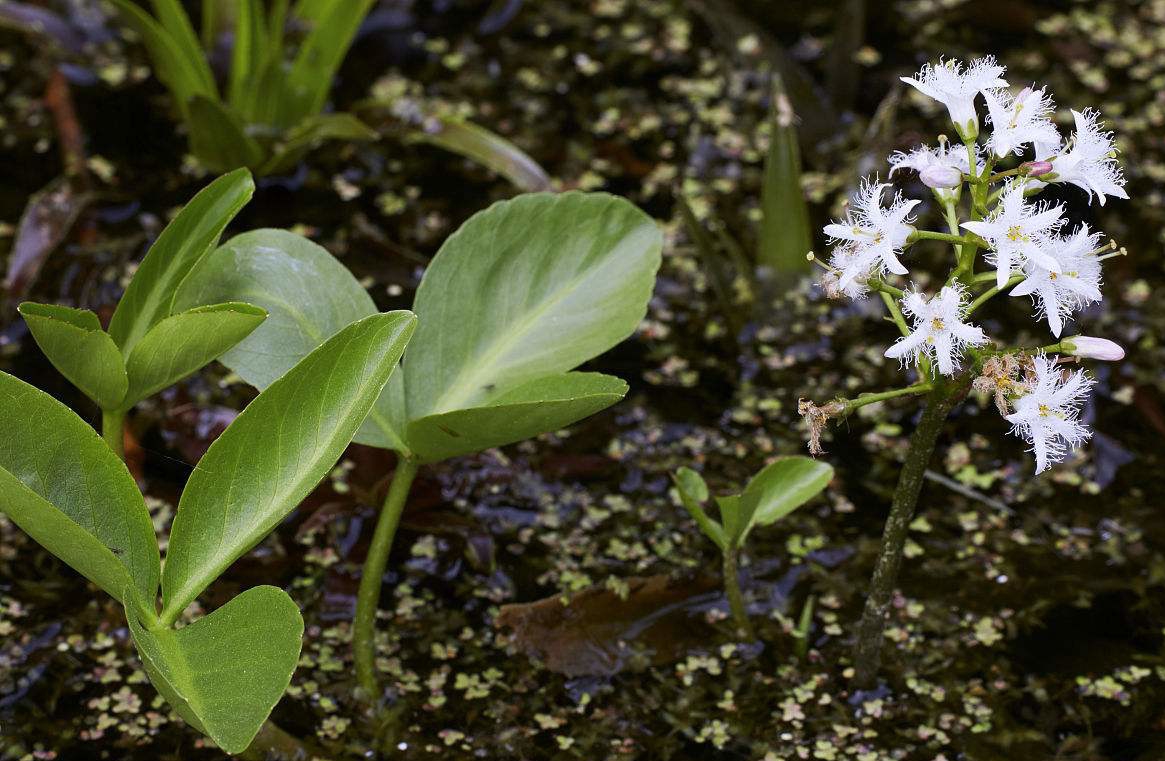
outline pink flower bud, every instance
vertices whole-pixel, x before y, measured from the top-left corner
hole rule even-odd
[[[1047,161],[1034,161],[1025,163],[1021,166],[1026,169],[1028,176],[1036,177],[1048,174],[1052,172],[1054,168],[1051,162]]]
[[[1085,336],[1074,336],[1063,341],[1062,345],[1068,353],[1078,357],[1095,359],[1105,361],[1118,361],[1124,358],[1125,353],[1122,347],[1109,339]]]
[[[919,176],[921,181],[928,187],[937,189],[958,187],[962,182],[962,173],[956,167],[933,164],[922,170]]]

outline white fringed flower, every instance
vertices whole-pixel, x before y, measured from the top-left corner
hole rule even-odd
[[[1019,94],[1013,97],[1007,90],[986,91],[984,95],[988,110],[988,121],[993,128],[987,143],[988,148],[1001,158],[1011,154],[1020,154],[1026,144],[1033,144],[1043,149],[1049,146],[1058,146],[1062,139],[1051,119],[1055,106],[1046,88],[1034,89],[1026,86]]]
[[[936,64],[927,64],[912,78],[903,76],[900,80],[914,87],[924,94],[944,104],[960,136],[966,139],[974,139],[978,134],[978,118],[974,102],[977,95],[988,90],[1008,87],[1008,83],[1000,77],[1006,72],[1005,67],[998,65],[994,57],[987,56],[972,61],[966,68],[957,60],[940,61]]]
[[[1099,113],[1091,108],[1081,112],[1072,110],[1076,131],[1069,140],[1066,150],[1051,159],[1055,181],[1071,183],[1083,189],[1088,193],[1090,202],[1095,193],[1101,205],[1105,205],[1106,195],[1124,199],[1129,199],[1124,189],[1125,179],[1116,158],[1112,133],[1101,130]]]
[[[1014,182],[1002,193],[993,216],[986,220],[965,222],[960,225],[986,240],[992,249],[987,258],[997,268],[997,286],[1002,288],[1010,277],[1012,269],[1033,262],[1052,272],[1060,272],[1059,262],[1047,254],[1048,244],[1063,222],[1063,206],[1051,206],[1045,203],[1028,203],[1024,197],[1024,183]]]
[[[919,356],[925,354],[929,356],[941,374],[950,376],[957,372],[963,349],[968,346],[979,346],[989,341],[982,329],[964,322],[966,309],[964,293],[960,285],[943,286],[938,295],[928,301],[920,292],[909,292],[901,301],[903,312],[913,321],[913,332],[900,339],[885,352],[885,356],[905,362],[912,357],[917,364]]]
[[[906,274],[907,270],[898,259],[906,240],[913,231],[908,214],[920,201],[904,199],[900,193],[895,195],[889,208],[882,208],[883,191],[890,185],[864,180],[843,222],[829,224],[824,227],[825,234],[840,245],[836,248],[831,261],[832,266],[839,271],[838,288],[847,293],[851,291],[855,282],[867,278],[875,272],[881,273],[887,271],[897,274]]]
[[[965,146],[954,146],[944,142],[937,147],[919,146],[909,152],[895,151],[887,159],[891,168],[889,173],[891,177],[899,170],[913,170],[919,173],[921,181],[927,186],[937,190],[944,198],[952,194],[949,188],[960,187],[964,175],[970,172],[969,156]],[[977,171],[982,171],[984,163],[978,154],[980,150],[975,145]]]
[[[1028,261],[1024,267],[1027,278],[1010,291],[1012,296],[1031,295],[1038,305],[1037,316],[1045,317],[1052,332],[1058,339],[1063,329],[1064,320],[1085,305],[1098,302],[1103,298],[1100,290],[1101,266],[1095,252],[1101,237],[1101,233],[1091,233],[1087,224],[1083,224],[1072,235],[1052,238],[1044,252],[1058,263],[1059,271],[1053,272],[1034,261]]]
[[[1044,355],[1033,356],[1034,375],[1025,394],[1013,401],[1015,412],[1004,419],[1013,424],[1012,432],[1027,442],[1036,459],[1036,474],[1046,470],[1050,463],[1061,461],[1069,450],[1076,448],[1090,437],[1090,432],[1078,419],[1081,406],[1092,384],[1090,380],[1081,369],[1066,376]]]

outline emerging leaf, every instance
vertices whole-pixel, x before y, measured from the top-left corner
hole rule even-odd
[[[217,610],[179,630],[145,625],[127,609],[130,630],[151,682],[184,720],[211,738],[227,753],[236,754],[245,751],[286,689],[298,661],[302,644],[303,622],[297,606],[283,590],[268,585],[248,589]]]
[[[722,551],[727,545],[723,526],[708,516],[703,507],[709,496],[709,492],[705,480],[695,471],[686,467],[680,467],[673,476],[673,480],[676,486],[682,504],[691,515],[705,535],[709,537]]]
[[[328,340],[260,394],[210,447],[187,482],[172,528],[163,579],[163,623],[170,624],[216,576],[264,537],[314,488],[341,455],[387,382],[412,333],[417,318],[404,311],[377,315],[355,322]]]
[[[128,381],[122,356],[112,338],[101,328],[97,315],[90,311],[54,305],[25,302],[18,307],[32,334],[50,362],[72,383],[103,409],[117,409],[127,393]]]

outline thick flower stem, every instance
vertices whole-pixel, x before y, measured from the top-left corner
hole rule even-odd
[[[738,572],[738,548],[730,546],[723,551],[723,581],[731,612],[738,631],[749,640],[755,639],[739,583]]]
[[[938,384],[928,397],[920,422],[911,437],[908,451],[897,484],[884,530],[881,550],[877,560],[863,614],[858,630],[858,637],[854,653],[855,685],[865,690],[873,685],[880,665],[884,626],[898,574],[909,525],[915,510],[926,470],[946,418],[961,393],[961,388],[953,383]]]
[[[124,427],[125,413],[103,410],[101,434],[107,444],[121,460],[125,460],[124,445]]]
[[[375,665],[375,642],[376,618],[383,576],[398,524],[413,481],[417,473],[418,465],[415,459],[402,457],[399,461],[380,515],[362,572],[357,598],[353,637],[354,657],[360,698],[373,703],[379,694]]]

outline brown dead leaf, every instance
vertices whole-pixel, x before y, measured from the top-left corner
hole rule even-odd
[[[709,576],[677,577],[661,574],[648,577],[631,577],[624,580],[628,591],[623,597],[605,586],[594,586],[571,596],[565,604],[561,595],[529,603],[505,605],[500,610],[494,625],[512,629],[516,647],[529,656],[540,659],[550,669],[570,677],[612,675],[624,669],[632,656],[638,653],[649,657],[652,663],[667,663],[675,660],[697,644],[709,641],[710,629],[702,614],[717,604],[720,597],[718,580]]]

